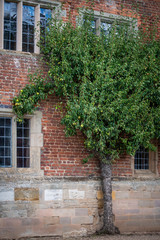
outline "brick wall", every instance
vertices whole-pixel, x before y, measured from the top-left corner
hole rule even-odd
[[[55,106],[59,100],[53,96],[47,100],[42,102],[40,110],[43,112],[42,125],[42,130],[44,138],[44,143],[41,154],[41,167],[44,171],[45,175],[64,176],[88,176],[90,175],[99,176],[99,164],[96,159],[92,159],[86,164],[82,164],[82,160],[89,154],[84,148],[82,135],[79,132],[77,136],[66,138],[64,132],[64,128],[60,123],[61,115],[60,111],[56,110]],[[28,53],[19,53],[2,50],[0,54],[0,106],[11,107],[11,101],[13,97],[19,93],[19,92],[28,82],[27,76],[29,71],[32,72],[40,68],[45,73],[47,71],[46,66],[41,63],[39,57],[36,55]],[[137,10],[139,13],[138,22],[141,23],[143,18],[147,18],[151,24],[155,20],[155,16],[160,14],[160,1],[150,1],[146,0],[142,1],[134,1],[130,0],[122,1],[116,1],[106,0],[104,1],[95,1],[94,9],[98,11],[104,10],[104,12],[116,14],[121,14],[134,17]],[[129,177],[133,175],[132,162],[130,156],[123,156],[113,165],[113,175],[120,177]],[[63,20],[67,20],[70,10],[71,12],[74,23],[77,15],[77,8],[89,4],[84,1],[75,0],[73,1],[65,1],[64,8],[66,11],[66,16]],[[160,164],[158,161],[158,169],[160,173]],[[122,3],[123,5],[123,12],[122,9]]]
[[[99,178],[100,173],[98,160],[94,158],[90,160],[86,165],[82,164],[82,159],[88,155],[83,143],[83,137],[78,131],[77,136],[66,138],[64,132],[64,126],[60,125],[61,116],[61,112],[54,107],[59,100],[56,96],[51,96],[46,100],[41,102],[39,110],[42,112],[42,122],[43,146],[41,149],[41,168],[44,172],[44,177],[25,177],[19,172],[7,176],[6,172],[1,169],[0,176],[0,226],[4,226],[0,231],[0,236],[6,238],[14,238],[26,236],[63,236],[86,235],[94,232],[101,227],[103,216],[103,196],[101,189]],[[113,176],[119,178],[123,177],[124,181],[116,180],[113,184],[113,206],[115,217],[115,224],[119,227],[122,232],[129,231],[160,231],[160,198],[159,193],[160,191],[158,179],[142,180],[125,180],[133,176],[133,162],[131,156],[123,155],[113,166]],[[46,66],[41,63],[38,55],[26,53],[22,53],[0,50],[0,107],[12,108],[11,101],[28,82],[28,71],[33,72],[41,68],[45,75],[47,70]],[[122,1],[124,5],[123,11],[124,15],[131,16],[136,13],[132,3],[138,2],[140,15],[137,23],[141,23],[143,17],[149,19],[151,25],[155,18],[160,11],[160,1],[157,0],[153,1],[146,0],[132,1],[131,0],[119,1],[105,0],[107,1],[96,1],[95,10],[116,14],[121,14],[121,5]],[[84,1],[74,0],[63,5],[67,13],[64,19],[66,22],[70,9],[73,17],[73,22],[75,22],[77,13],[76,8],[84,6]],[[160,174],[160,146],[159,144],[157,168]],[[71,181],[67,178],[72,176]],[[74,177],[79,177],[75,181]],[[146,225],[151,227],[146,229]],[[97,177],[96,180],[91,177]],[[63,177],[58,179],[55,177]]]

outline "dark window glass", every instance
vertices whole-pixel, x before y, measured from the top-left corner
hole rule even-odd
[[[4,4],[4,49],[12,50],[16,50],[16,41],[17,23],[17,4],[13,2],[9,2],[5,1]]]
[[[51,11],[50,9],[40,8],[40,23],[41,39],[41,44],[45,45],[46,32],[48,24],[49,17],[50,19],[51,17]]]
[[[0,167],[7,167],[11,166],[11,118],[0,118]]]
[[[135,169],[149,169],[149,153],[148,149],[145,148],[141,146],[136,152],[135,157]]]
[[[108,35],[110,33],[112,26],[112,24],[107,22],[101,22],[101,31],[104,35]]]
[[[35,15],[35,8],[31,6],[25,5],[23,5],[23,14],[22,31],[22,51],[29,52],[34,52],[34,33]]]
[[[17,167],[22,168],[26,168],[30,167],[30,123],[29,119],[25,119],[23,123],[17,123]]]

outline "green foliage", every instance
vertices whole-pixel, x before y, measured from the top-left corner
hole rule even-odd
[[[152,39],[146,39],[146,34],[135,30],[133,26],[122,25],[121,27],[115,22],[110,34],[97,36],[91,29],[91,18],[86,18],[83,24],[73,27],[72,22],[64,23],[56,19],[52,19],[47,31],[45,45],[41,46],[45,61],[49,68],[47,79],[43,79],[43,75],[33,75],[31,78],[32,83],[26,86],[21,92],[13,101],[15,112],[20,119],[26,113],[32,113],[36,105],[41,99],[45,99],[50,94],[54,93],[66,99],[66,114],[61,121],[66,127],[66,136],[75,135],[78,129],[85,135],[85,146],[92,152],[97,153],[103,159],[110,155],[113,160],[125,151],[129,154],[134,154],[140,145],[154,150],[154,146],[150,143],[152,139],[160,137],[160,124],[159,120],[160,106],[160,41],[152,36]]]
[[[13,110],[16,114],[18,119],[18,121],[22,121],[24,114],[28,113],[33,115],[34,109],[35,111],[39,104],[38,102],[43,99],[46,99],[48,95],[49,94],[53,94],[54,90],[54,86],[52,82],[53,81],[47,81],[41,73],[36,73],[32,75],[30,74],[29,76],[30,80],[30,84],[27,84],[20,92],[18,96],[14,97],[13,102],[12,100],[13,106]]]

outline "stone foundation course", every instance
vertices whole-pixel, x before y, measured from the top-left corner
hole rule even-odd
[[[100,179],[78,179],[72,178],[72,179],[38,178],[22,178],[18,177],[2,178],[0,186],[0,239],[4,239],[41,236],[42,237],[70,237],[87,236],[94,233],[102,227],[103,217],[103,194],[101,190],[101,184]],[[122,180],[113,181],[113,189],[112,196],[115,225],[120,229],[121,233],[128,232],[160,232],[160,180],[146,181],[142,181],[134,180],[130,181]]]

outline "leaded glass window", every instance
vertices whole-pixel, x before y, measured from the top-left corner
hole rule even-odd
[[[35,17],[35,7],[26,5],[23,5],[23,15],[22,32],[22,51],[29,52],[34,52],[34,35]]]
[[[49,18],[51,18],[51,13],[52,15],[51,9],[40,8],[40,23],[41,39],[41,44],[45,44],[46,30],[48,23]]]
[[[149,169],[149,153],[148,149],[145,148],[141,146],[140,147],[136,152],[135,157],[135,169],[140,169],[138,170],[143,169]]]
[[[30,120],[28,119],[23,119],[25,120],[21,123],[17,122],[17,167],[20,168],[26,168],[30,167]]]
[[[112,26],[112,24],[107,22],[101,22],[101,31],[104,35],[108,35],[110,33]]]
[[[12,50],[16,50],[16,43],[17,25],[17,4],[13,2],[9,2],[5,1],[4,4],[4,49]]]
[[[11,138],[12,140],[11,131],[11,118],[7,118],[3,117],[3,119],[1,116],[0,121],[0,166],[3,167],[10,167],[11,165]]]

